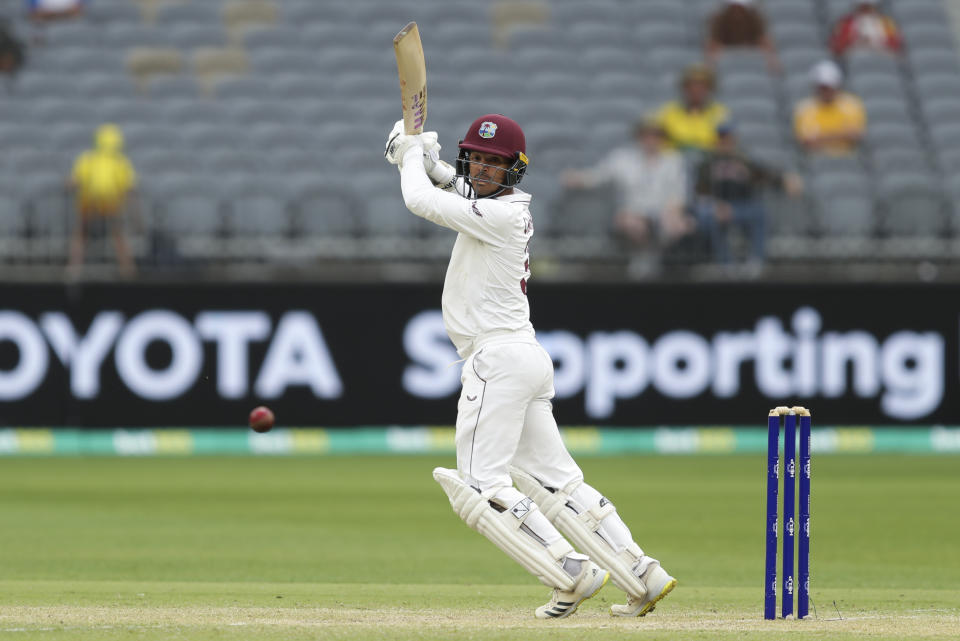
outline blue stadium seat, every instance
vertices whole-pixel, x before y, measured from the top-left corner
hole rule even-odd
[[[225,106],[218,101],[198,98],[186,98],[184,99],[166,99],[157,103],[163,110],[163,119],[171,125],[180,126],[193,123],[214,124],[223,121],[225,114]]]
[[[954,149],[960,148],[960,123],[954,122],[942,122],[931,125],[930,138],[934,148],[941,150]]]
[[[126,142],[126,148],[130,150],[143,149],[168,149],[175,148],[182,143],[180,130],[160,124],[146,122],[141,124],[127,123],[123,129]]]
[[[956,50],[955,36],[949,23],[909,23],[901,25],[904,39],[908,46],[912,43],[923,43],[924,48],[938,48],[942,50]]]
[[[284,71],[290,72],[317,73],[321,68],[320,56],[306,51],[274,47],[261,47],[247,52],[251,66],[255,71],[266,74]]]
[[[948,217],[946,203],[936,182],[927,174],[898,172],[880,176],[878,192],[884,206],[881,210],[880,228],[881,232],[899,237],[906,236],[938,236],[946,230]]]
[[[167,45],[167,32],[154,25],[148,25],[144,24],[134,25],[119,23],[109,24],[97,33],[98,39],[103,45],[112,50],[136,47],[163,47]]]
[[[144,19],[140,4],[131,2],[127,0],[96,0],[96,2],[87,3],[84,13],[84,18],[98,25],[117,23],[128,25],[138,24]]]
[[[849,74],[855,76],[867,73],[877,73],[895,75],[899,73],[899,58],[896,54],[860,49],[853,49],[846,54],[845,61]]]
[[[63,121],[51,126],[51,136],[55,147],[59,152],[74,155],[78,154],[84,150],[92,148],[95,129],[94,125],[73,121]]]
[[[909,168],[920,171],[930,171],[930,159],[927,153],[918,149],[884,148],[874,150],[871,154],[871,163],[876,173],[881,175]]]
[[[305,150],[318,149],[325,143],[315,131],[309,128],[295,126],[290,123],[274,122],[252,126],[245,135],[245,141],[248,148],[274,151],[281,149],[301,149]]]
[[[778,55],[780,62],[789,76],[795,77],[796,74],[808,73],[810,68],[825,57],[822,50],[818,48],[808,47],[797,47],[786,50],[781,50]]]
[[[721,96],[744,96],[759,97],[773,100],[776,95],[776,87],[769,77],[763,74],[739,72],[721,77],[718,82],[718,89]]]
[[[652,45],[646,57],[647,69],[655,73],[667,74],[672,76],[676,75],[686,67],[692,64],[702,62],[702,53],[697,50],[683,46],[679,41],[660,45]]]
[[[803,49],[817,49],[820,53],[818,59],[823,59],[821,36],[815,22],[801,21],[790,21],[774,22],[770,27],[770,37],[774,44],[781,53]]]
[[[579,54],[579,66],[587,74],[592,75],[598,73],[613,71],[631,72],[635,73],[641,56],[638,52],[620,47],[614,47],[608,46],[604,43],[589,48]],[[572,66],[567,69],[576,67]]]
[[[325,100],[330,94],[329,84],[324,77],[320,77],[296,73],[279,73],[265,78],[269,95],[284,101],[309,101],[313,102]]]
[[[78,97],[79,93],[78,88],[72,77],[65,74],[56,74],[52,73],[42,74],[33,74],[26,72],[16,78],[12,88],[13,93],[22,99],[33,101],[47,98],[62,99],[73,99]]]
[[[159,227],[179,239],[193,237],[204,239],[211,245],[222,230],[223,220],[220,192],[215,183],[201,176],[172,175],[168,180],[156,180],[152,190],[158,197],[159,206],[156,215]]]
[[[188,174],[196,172],[201,166],[196,154],[187,151],[177,150],[151,149],[138,150],[131,154],[133,163],[138,173],[143,176],[151,176],[159,174]]]
[[[216,148],[203,151],[197,159],[198,163],[204,171],[211,175],[222,176],[240,174],[254,174],[264,171],[269,166],[269,162],[265,157],[268,152],[264,150],[258,152],[235,149]]]
[[[292,28],[299,32],[298,44],[310,51],[326,51],[341,48],[347,48],[354,47],[363,37],[362,28],[359,24],[330,21],[312,22],[304,24],[298,23],[291,23]],[[263,46],[263,42],[256,46]]]
[[[840,192],[825,196],[821,196],[816,199],[818,226],[819,231],[828,239],[840,236],[868,238],[875,234],[877,222],[874,212],[874,202],[868,194],[861,192]]]
[[[943,0],[911,0],[907,2],[891,2],[889,8],[894,18],[904,24],[948,24],[949,20],[945,12]]]
[[[225,204],[225,227],[227,234],[238,237],[250,237],[257,239],[289,235],[291,231],[291,221],[286,201],[280,187],[279,181],[263,177],[251,177],[247,176],[233,181],[228,180],[226,185],[228,194]]]
[[[449,51],[455,48],[467,45],[488,47],[493,38],[489,21],[484,19],[479,21],[470,20],[451,22],[440,22],[433,26],[428,23],[423,26],[424,32],[430,34],[422,37],[427,38],[428,55],[436,49],[442,51]],[[458,12],[471,5],[459,4],[455,6],[451,5],[452,9]],[[438,62],[446,61],[446,56],[440,56],[436,58]]]
[[[181,143],[187,146],[180,148],[203,149],[237,149],[243,146],[246,131],[244,127],[240,127],[229,124],[219,124],[213,125],[197,123],[181,127]]]
[[[552,22],[562,28],[567,28],[578,22],[589,22],[598,21],[607,23],[624,22],[626,7],[625,3],[606,0],[594,0],[589,3],[565,1],[550,2],[550,17]],[[657,18],[662,14],[657,13]]]
[[[134,97],[136,88],[128,76],[121,72],[90,72],[75,77],[78,87],[81,99],[98,103],[106,99]]]
[[[817,9],[815,2],[798,2],[794,0],[766,0],[763,5],[764,12],[769,22],[775,27],[780,24],[789,23],[813,23],[817,21],[816,13]]]
[[[912,120],[912,116],[909,111],[906,101],[898,98],[880,97],[869,97],[863,101],[867,115],[868,127],[876,123],[891,121],[900,123],[904,122],[908,122]]]
[[[213,92],[219,101],[229,102],[240,100],[260,100],[269,99],[270,95],[266,74],[227,76],[218,79],[213,86]]]
[[[639,44],[635,41],[634,36],[629,24],[621,20],[605,21],[599,21],[595,18],[591,20],[579,20],[566,25],[565,32],[568,39],[567,46],[577,49],[586,50],[601,45],[620,49],[624,56],[629,56],[631,51],[640,49]]]
[[[18,180],[33,175],[42,176],[49,176],[56,175],[59,179],[59,185],[63,185],[72,166],[73,157],[59,150],[47,149],[24,149],[20,150],[10,164],[14,174],[18,176]]]
[[[945,98],[955,98],[960,95],[960,75],[949,73],[924,73],[914,78],[914,84],[921,99],[925,101],[934,99]]]
[[[44,100],[37,100],[34,104],[33,122],[48,128],[61,124],[77,123],[88,127],[90,131],[89,139],[92,140],[93,127],[103,122],[101,115],[94,102],[79,102],[72,100],[46,99]]]
[[[607,96],[618,98],[636,99],[638,103],[643,99],[657,101],[657,96],[651,96],[648,84],[642,75],[636,72],[610,71],[602,70],[590,75],[586,78],[587,86],[591,95],[600,98]]]
[[[293,226],[296,233],[309,236],[352,237],[360,232],[360,221],[354,196],[341,184],[335,183],[323,176],[311,174],[292,175],[293,191],[292,206]]]
[[[636,29],[635,38],[649,51],[669,47],[681,47],[689,52],[692,42],[686,26],[684,22],[649,22],[640,24]],[[696,52],[700,59],[700,52]]]
[[[107,122],[113,122],[121,125],[132,124],[136,125],[148,123],[156,123],[162,119],[161,103],[131,96],[129,97],[111,97],[98,100],[96,108],[102,119]]]
[[[915,46],[912,42],[907,53],[907,57],[914,72],[918,74],[935,73],[948,73],[956,75],[960,74],[960,60],[956,51],[937,48],[921,48],[918,42]]]
[[[739,48],[741,49],[727,49],[720,52],[716,62],[717,70],[722,77],[732,74],[752,74],[761,76],[766,76],[768,69],[766,57],[762,51],[758,49]]]
[[[101,32],[95,25],[82,21],[67,20],[46,24],[44,38],[47,42],[54,43],[58,47],[72,47],[76,46],[89,47],[99,44],[101,39]]]
[[[851,77],[849,84],[851,89],[862,98],[891,96],[892,97],[905,95],[904,89],[901,81],[898,76],[875,72],[870,72],[857,75]]]
[[[185,74],[162,74],[150,76],[146,81],[146,93],[152,98],[165,100],[175,98],[182,98],[186,99],[199,97],[200,89],[194,76]]]
[[[66,180],[68,168],[61,173],[57,172],[42,173],[39,171],[21,174],[18,188],[27,216],[27,222],[32,234],[48,242],[55,239],[66,237],[71,227],[74,216],[66,188]]]
[[[281,24],[277,25],[263,25],[247,29],[243,34],[243,46],[248,49],[254,49],[264,47],[271,47],[297,49],[306,46],[302,39],[303,30],[291,25]]]
[[[74,75],[90,72],[107,72],[115,74],[123,73],[124,67],[124,58],[120,53],[95,46],[58,46],[52,48],[31,52],[29,66],[31,70],[35,69],[49,72]]]
[[[158,3],[156,14],[156,21],[161,27],[168,28],[174,25],[192,24],[197,25],[208,25],[219,24],[221,20],[220,11],[220,3],[206,2],[173,3]]]
[[[9,165],[17,156],[19,149],[46,149],[52,146],[48,127],[40,122],[27,124],[23,122],[7,121],[0,121],[0,147],[7,152],[2,155]]]
[[[921,148],[921,141],[918,133],[910,122],[894,121],[868,122],[866,133],[866,141],[874,148]]]
[[[206,23],[177,22],[167,26],[167,36],[169,44],[181,50],[195,49],[201,47],[223,47],[227,45],[227,35],[225,30],[221,25]]]

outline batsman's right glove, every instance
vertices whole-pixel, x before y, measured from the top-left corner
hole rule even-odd
[[[384,156],[389,163],[401,167],[404,154],[413,146],[423,146],[423,142],[419,135],[408,135],[404,134],[404,125],[402,120],[396,122],[388,137],[385,147]]]

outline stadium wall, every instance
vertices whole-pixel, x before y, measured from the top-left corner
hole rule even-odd
[[[330,427],[448,425],[454,421],[459,380],[459,360],[442,327],[439,285],[176,284],[96,285],[77,287],[25,284],[0,286],[0,427],[142,428],[153,427],[240,427],[253,405],[270,404],[281,427]],[[756,425],[770,406],[797,403],[811,407],[819,425],[960,425],[960,397],[956,394],[960,361],[960,287],[944,285],[539,285],[531,285],[532,316],[540,337],[556,363],[556,414],[561,425],[623,426]]]

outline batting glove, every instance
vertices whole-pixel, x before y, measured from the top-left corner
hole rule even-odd
[[[442,147],[438,142],[438,133],[431,131],[420,134],[421,139],[424,151],[423,155],[425,171],[429,174],[439,161],[439,153]]]
[[[423,142],[419,136],[415,135],[407,135],[403,133],[404,129],[402,120],[396,123],[390,133],[385,147],[384,156],[389,163],[401,167],[403,158],[405,154],[411,147],[418,146],[422,148]]]
[[[455,169],[447,163],[439,160],[439,153],[442,147],[437,141],[438,136],[436,132],[431,131],[420,134],[423,144],[423,148],[424,168],[434,184],[443,189],[448,189],[453,186],[455,178]]]

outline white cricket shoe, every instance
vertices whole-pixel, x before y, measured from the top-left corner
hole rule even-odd
[[[641,617],[654,610],[656,604],[677,586],[677,580],[668,574],[660,567],[659,562],[654,562],[640,578],[647,587],[647,594],[642,598],[638,598],[628,595],[628,601],[626,605],[611,605],[611,612],[612,616],[631,617]]]
[[[582,570],[572,591],[564,591],[555,587],[551,600],[546,604],[538,608],[535,613],[536,617],[542,619],[559,619],[564,618],[574,613],[583,601],[595,595],[607,582],[610,576],[609,572],[601,568],[591,561],[586,561]]]

